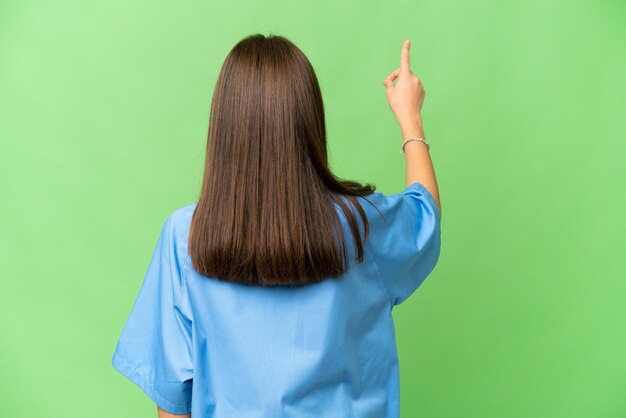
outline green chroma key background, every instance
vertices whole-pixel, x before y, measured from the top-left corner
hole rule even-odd
[[[431,143],[443,205],[442,254],[434,272],[408,301],[394,310],[400,361],[402,418],[617,418],[626,416],[626,218],[626,83],[626,5],[619,1],[320,1],[282,2],[198,1],[159,3],[147,1],[5,0],[0,3],[0,245],[0,417],[151,417],[157,412],[149,398],[110,366],[114,347],[138,291],[164,218],[176,208],[194,202],[199,191],[212,90],[224,57],[239,39],[254,32],[282,34],[295,42],[310,59],[318,75],[325,100],[331,166],[340,177],[375,183],[383,194],[399,193],[404,189],[404,157],[400,155],[401,133],[386,101],[382,80],[398,66],[402,41],[411,38],[411,68],[424,82],[426,96],[423,112],[426,137]]]

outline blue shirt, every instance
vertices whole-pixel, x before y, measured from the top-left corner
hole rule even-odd
[[[340,277],[298,287],[264,287],[243,285],[206,278],[193,269],[187,249],[188,230],[196,203],[175,209],[165,221],[140,290],[117,344],[112,360],[113,366],[138,386],[163,410],[176,414],[192,413],[195,418],[376,417],[399,417],[399,372],[392,309],[411,295],[435,267],[440,253],[440,213],[433,197],[421,183],[413,183],[400,193],[386,196],[377,191],[366,197],[378,207],[357,196],[370,222],[370,235],[365,244],[365,260],[359,263],[354,262],[353,239],[345,217],[337,204],[352,261],[349,269]],[[357,213],[361,234],[364,225]]]

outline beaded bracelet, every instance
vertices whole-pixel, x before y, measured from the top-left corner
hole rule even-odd
[[[417,137],[412,137],[405,140],[404,141],[402,145],[402,148],[400,153],[404,153],[405,144],[411,141],[419,141],[424,143],[425,144],[426,144],[428,150],[430,149],[430,145],[425,139]]]

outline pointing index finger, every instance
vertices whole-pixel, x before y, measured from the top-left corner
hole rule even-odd
[[[405,40],[402,50],[401,55],[400,72],[405,75],[409,73],[409,64],[410,42],[409,40]]]

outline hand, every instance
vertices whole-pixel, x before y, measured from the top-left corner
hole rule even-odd
[[[410,41],[406,40],[403,45],[401,53],[400,67],[389,74],[383,82],[386,88],[386,96],[392,111],[395,115],[402,128],[418,125],[421,127],[421,110],[425,94],[421,80],[410,71],[410,59],[409,55]],[[394,86],[394,79],[399,79]]]

